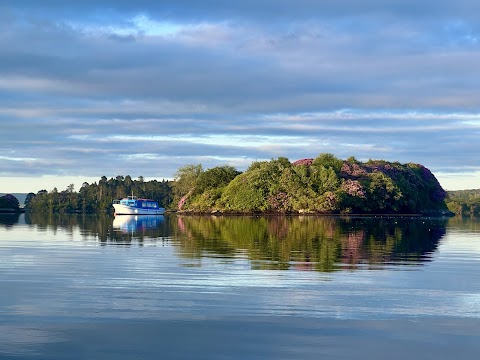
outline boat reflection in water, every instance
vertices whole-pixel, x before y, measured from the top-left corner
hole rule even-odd
[[[148,230],[158,229],[164,221],[164,215],[116,215],[113,221],[113,229],[121,231],[122,233],[135,234],[139,234],[144,233]]]

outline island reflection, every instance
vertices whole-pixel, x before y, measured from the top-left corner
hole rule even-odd
[[[18,224],[21,213],[0,213],[0,228],[2,227],[6,229],[13,227],[13,225]]]
[[[277,270],[295,269],[327,272],[345,269],[376,269],[399,265],[418,265],[431,260],[440,240],[446,233],[447,219],[438,219],[403,217],[341,217],[287,216],[125,216],[114,218],[105,214],[94,216],[84,215],[32,214],[25,215],[25,222],[40,229],[56,231],[59,227],[73,232],[76,227],[86,240],[94,238],[103,245],[114,244],[120,245],[142,244],[146,241],[168,243],[173,246],[179,257],[192,260],[197,265],[204,258],[214,258],[229,261],[244,259],[249,261],[249,266],[254,269]]]
[[[447,220],[438,219],[349,217],[231,217],[184,217],[178,216],[175,237],[179,240],[181,256],[199,259],[206,256],[233,258],[241,254],[247,254],[253,268],[262,269],[281,269],[314,270],[326,272],[342,269],[376,268],[381,265],[416,264],[431,260],[431,254],[435,251],[440,240],[445,234]]]

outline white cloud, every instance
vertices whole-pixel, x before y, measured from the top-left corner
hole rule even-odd
[[[35,161],[38,159],[32,158],[15,157],[9,156],[0,156],[0,160],[4,160],[20,162],[28,162]]]

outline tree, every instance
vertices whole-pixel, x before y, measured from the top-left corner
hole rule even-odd
[[[343,161],[332,154],[330,153],[323,153],[313,160],[313,165],[319,166],[323,166],[328,169],[328,168],[332,168],[335,172],[337,174],[339,174],[341,170],[343,165]]]
[[[221,201],[227,211],[240,212],[247,212],[264,211],[268,209],[267,201],[264,190],[258,181],[261,174],[261,169],[258,168],[253,171],[246,172],[234,178],[228,185],[222,195]]]
[[[174,193],[179,201],[183,196],[188,196],[194,191],[197,184],[197,180],[202,172],[203,172],[203,168],[201,164],[196,165],[190,164],[185,166],[178,169],[175,175]]]
[[[201,173],[198,177],[196,184],[196,192],[202,192],[208,189],[216,188],[225,186],[237,176],[241,173],[233,167],[228,165],[211,168]]]
[[[15,210],[19,208],[19,204],[18,199],[14,196],[10,194],[6,194],[6,195],[0,197],[0,208],[7,209],[11,209]]]
[[[370,181],[368,190],[369,194],[368,196],[371,210],[374,211],[375,209],[382,210],[390,211],[394,211],[398,210],[398,201],[402,196],[400,189],[394,183],[391,178],[380,172],[375,172],[369,175]]]
[[[313,165],[310,173],[311,185],[315,192],[316,192],[320,195],[328,191],[334,191],[338,188],[339,184],[339,179],[336,174],[334,169],[330,166],[326,167],[323,165]]]
[[[132,179],[130,175],[126,175],[128,176],[125,176],[124,181],[124,185],[129,189],[130,189],[133,183]],[[142,180],[143,182],[143,178],[142,176]]]
[[[34,193],[30,192],[31,193],[28,193],[26,197],[24,202],[24,206],[27,208],[32,200],[36,195]]]

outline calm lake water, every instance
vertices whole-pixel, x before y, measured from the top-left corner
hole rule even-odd
[[[480,352],[480,222],[476,220],[416,218],[270,217],[199,217],[181,216],[149,217],[23,214],[19,215],[0,215],[0,359],[366,359],[474,359]]]

